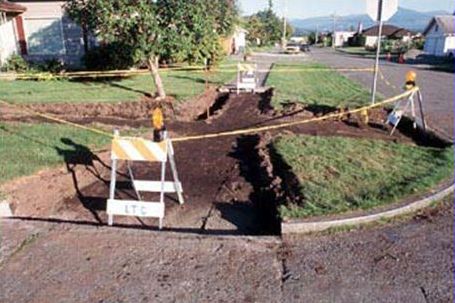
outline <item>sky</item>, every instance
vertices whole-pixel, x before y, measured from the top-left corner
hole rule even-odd
[[[273,0],[274,6],[274,10],[282,17],[286,5],[288,19],[302,19],[311,17],[332,15],[334,13],[340,16],[354,14],[361,14],[365,13],[367,0]],[[406,8],[424,12],[429,11],[444,10],[452,13],[455,9],[455,4],[454,0],[399,0],[399,6]],[[250,15],[262,9],[266,8],[268,4],[268,0],[238,0],[241,10],[244,15]]]

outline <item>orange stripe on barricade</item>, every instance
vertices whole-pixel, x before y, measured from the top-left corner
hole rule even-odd
[[[159,143],[154,142],[141,138],[131,138],[123,137],[121,138],[117,138],[112,141],[112,158],[118,160],[137,161],[160,162],[166,162],[167,156],[167,140]]]
[[[129,160],[129,157],[120,145],[117,139],[113,139],[115,140],[112,140],[112,157],[116,159],[125,160]]]
[[[146,161],[150,161],[152,162],[159,161],[158,157],[148,148],[143,140],[138,138],[139,139],[133,139],[131,142],[134,147],[143,157]],[[160,148],[164,154],[166,151],[162,149],[160,144],[155,144],[155,146]]]

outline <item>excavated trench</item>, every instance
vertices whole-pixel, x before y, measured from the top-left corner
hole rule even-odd
[[[316,136],[343,136],[402,142],[412,144],[440,147],[446,144],[434,136],[415,133],[409,121],[405,121],[394,137],[390,137],[388,131],[372,123],[367,126],[359,124],[353,116],[342,120],[334,120],[296,126],[287,129],[239,136],[218,137],[207,140],[186,141],[175,143],[176,161],[187,204],[180,206],[172,195],[167,195],[166,207],[165,230],[176,232],[212,234],[259,235],[280,235],[279,205],[288,199],[299,199],[297,181],[291,170],[273,150],[272,139],[283,132]],[[107,155],[95,155],[89,149],[74,142],[68,150],[61,151],[67,166],[64,174],[49,173],[28,180],[27,185],[19,182],[10,185],[5,192],[11,195],[16,216],[23,218],[60,220],[97,225],[106,223],[106,200],[109,194],[109,182],[110,164]],[[274,111],[270,104],[273,91],[268,91],[262,95],[244,94],[238,95],[220,94],[210,103],[204,101],[202,106],[193,110],[193,121],[168,120],[167,127],[173,135],[179,137],[204,133],[214,133],[251,127],[263,126],[309,118],[320,115],[322,110],[337,111],[332,109],[292,105],[279,112]],[[128,179],[126,170],[123,165],[120,169],[118,198],[133,199],[135,195]],[[159,167],[146,164],[134,164],[133,168],[137,179],[158,179]],[[129,218],[116,218],[116,224],[133,228],[156,228],[156,220]],[[372,115],[377,122],[387,116],[387,111],[379,110]],[[128,126],[135,127],[142,121],[138,117],[129,121]],[[98,115],[95,119],[110,122],[106,116]],[[82,121],[90,122],[93,117],[82,117]],[[209,108],[209,115],[205,116],[203,110]],[[43,193],[38,197],[34,194],[38,190]],[[70,142],[63,137],[61,142]],[[122,118],[122,122],[128,122],[127,118]]]

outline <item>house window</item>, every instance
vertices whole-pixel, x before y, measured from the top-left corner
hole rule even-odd
[[[439,25],[436,25],[435,28],[435,32],[438,32],[439,30]]]
[[[60,55],[65,54],[65,49],[63,35],[62,23],[60,18],[27,18],[25,21],[25,30],[28,54],[31,55]]]

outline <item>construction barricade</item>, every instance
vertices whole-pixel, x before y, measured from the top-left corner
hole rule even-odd
[[[155,142],[141,138],[121,138],[116,130],[114,139],[112,141],[112,150],[111,154],[112,166],[109,199],[107,203],[108,224],[113,226],[113,219],[114,215],[126,216],[159,218],[159,228],[162,229],[165,212],[165,202],[164,204],[165,193],[177,193],[180,205],[184,203],[183,192],[181,182],[179,181],[174,157],[174,152],[172,144],[166,135],[163,141],[159,142]],[[116,185],[116,172],[119,160],[126,161],[129,175],[134,190],[137,196],[138,200],[123,200],[115,199]],[[138,162],[161,163],[161,175],[159,181],[135,180],[130,162]],[[155,193],[159,193],[160,197],[158,202],[153,202],[143,201],[141,197],[141,192]],[[169,162],[174,181],[166,181],[166,163]]]
[[[240,91],[250,91],[254,93],[256,92],[257,86],[257,65],[255,64],[243,64],[239,63],[238,65],[237,72],[237,84],[236,86],[237,94],[240,94]]]
[[[393,126],[392,130],[390,134],[392,136],[406,113],[410,110],[414,129],[417,129],[417,125],[420,124],[420,127],[426,132],[426,121],[424,113],[423,100],[422,93],[418,88],[416,91],[416,80],[417,76],[415,72],[411,71],[406,74],[406,82],[405,89],[411,92],[408,98],[404,100],[399,100],[392,111],[387,117],[386,124]],[[417,96],[417,102],[418,102],[420,121],[418,119],[416,113],[416,108],[415,99]]]

